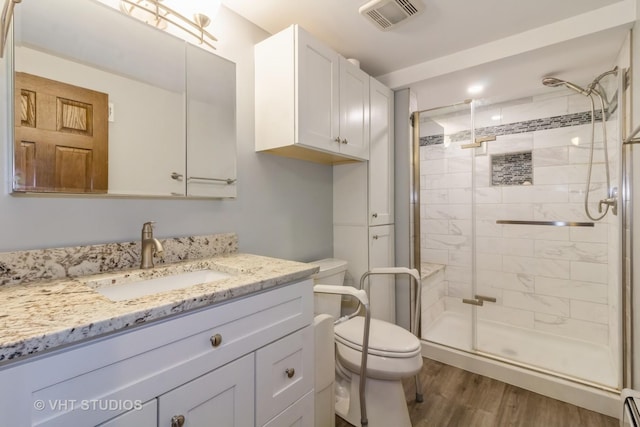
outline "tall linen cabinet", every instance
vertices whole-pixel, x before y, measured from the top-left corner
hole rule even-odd
[[[341,164],[333,166],[333,185],[334,257],[348,261],[347,284],[359,287],[361,277],[366,271],[376,267],[395,266],[394,227],[394,132],[393,126],[394,94],[391,90],[373,78],[370,78],[369,162]],[[395,323],[395,279],[390,276],[372,276],[370,283],[370,294],[372,317]]]

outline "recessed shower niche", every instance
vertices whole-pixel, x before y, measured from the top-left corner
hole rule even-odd
[[[533,175],[532,152],[527,150],[526,152],[495,154],[491,156],[491,184],[494,186],[533,185]]]

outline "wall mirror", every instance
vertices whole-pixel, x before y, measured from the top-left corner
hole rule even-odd
[[[236,196],[236,135],[235,64],[210,52],[141,22],[93,0],[29,0],[16,5],[14,16],[14,96],[13,193],[53,193],[119,196],[225,198]]]

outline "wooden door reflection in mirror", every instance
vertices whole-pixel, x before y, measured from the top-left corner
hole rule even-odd
[[[103,93],[24,73],[16,72],[15,78],[15,146],[14,191],[25,191],[83,193],[107,193],[108,182],[108,95]]]

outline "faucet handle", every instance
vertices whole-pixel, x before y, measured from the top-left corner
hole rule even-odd
[[[148,228],[153,228],[153,224],[157,223],[155,222],[157,221],[148,221],[144,223],[143,224],[143,230],[144,230]]]

